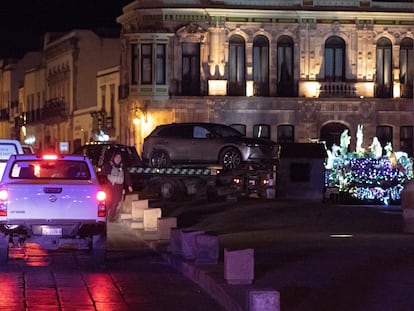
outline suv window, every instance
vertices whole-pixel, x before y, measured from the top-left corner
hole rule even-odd
[[[158,132],[157,136],[164,137],[175,137],[188,138],[192,138],[193,132],[193,126],[191,125],[174,125],[172,126],[164,127]]]

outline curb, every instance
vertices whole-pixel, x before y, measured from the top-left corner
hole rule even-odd
[[[143,240],[140,235],[136,233],[137,237],[142,239],[146,244],[150,248],[156,252],[171,266],[200,287],[213,299],[221,305],[226,311],[245,311],[246,309],[240,305],[240,304],[226,289],[226,288],[230,289],[230,285],[225,284],[225,281],[223,277],[223,283],[217,282],[215,278],[208,272],[209,268],[217,268],[218,265],[223,272],[222,264],[212,265],[197,265],[187,260],[183,260],[180,256],[175,256],[163,249],[168,249],[169,243],[160,243],[156,241]],[[239,285],[235,287],[235,291],[240,290],[242,296],[251,286],[246,285]]]

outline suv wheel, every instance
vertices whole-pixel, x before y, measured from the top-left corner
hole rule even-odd
[[[242,163],[241,155],[239,151],[235,148],[231,147],[228,147],[223,150],[220,155],[220,164],[226,169],[235,169],[240,167]]]
[[[168,154],[165,151],[161,150],[154,150],[151,154],[149,159],[149,163],[151,167],[160,168],[167,167],[171,166],[171,161]]]

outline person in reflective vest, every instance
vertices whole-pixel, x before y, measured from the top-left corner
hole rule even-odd
[[[112,156],[109,162],[104,163],[102,170],[103,175],[106,176],[105,187],[107,191],[108,200],[107,201],[107,210],[108,212],[107,217],[110,222],[116,221],[119,212],[121,208],[124,197],[125,191],[132,192],[133,190],[130,175],[128,171],[124,166],[122,161],[122,157],[121,153],[116,151]]]

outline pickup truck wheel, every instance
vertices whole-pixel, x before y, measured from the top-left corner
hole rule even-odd
[[[162,168],[171,166],[171,161],[169,156],[166,151],[160,150],[154,150],[151,154],[149,159],[149,163],[151,167],[158,168]]]
[[[0,232],[0,263],[4,263],[8,261],[9,251],[9,235],[5,234]]]
[[[106,234],[100,234],[98,235],[94,235],[92,239],[91,254],[91,258],[94,264],[104,264],[106,260],[106,253],[107,239]]]
[[[226,169],[234,169],[239,168],[242,164],[242,160],[240,152],[235,148],[231,147],[227,147],[229,148],[226,148],[221,152],[219,160],[221,165]]]

